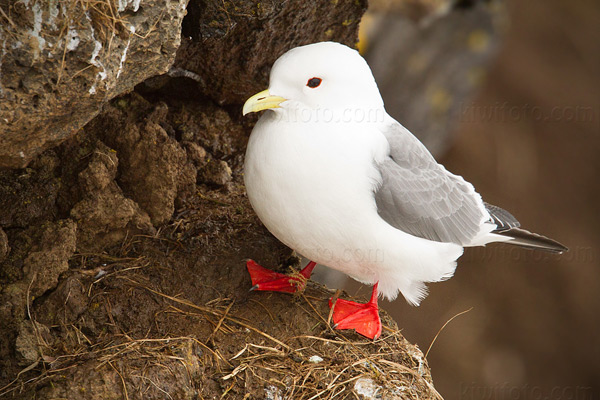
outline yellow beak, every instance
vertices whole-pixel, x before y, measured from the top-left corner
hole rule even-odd
[[[243,115],[245,115],[252,112],[256,112],[267,109],[279,108],[279,104],[287,100],[287,99],[277,96],[270,95],[269,91],[268,89],[254,95],[248,99],[245,103],[243,107]]]

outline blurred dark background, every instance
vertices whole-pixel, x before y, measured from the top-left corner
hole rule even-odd
[[[391,313],[407,337],[425,352],[444,322],[463,311],[473,309],[449,323],[439,335],[428,356],[436,388],[447,399],[589,399],[600,397],[600,1],[515,0],[506,2],[471,2],[467,8],[441,9],[437,16],[421,20],[394,13],[394,9],[376,7],[365,19],[361,49],[372,66],[389,112],[425,142],[444,166],[471,181],[486,201],[510,210],[527,229],[552,237],[571,248],[565,255],[552,255],[501,245],[466,250],[451,281],[430,285],[430,296],[417,308],[410,307],[401,299],[380,305]],[[347,281],[348,292],[368,295],[369,289]]]

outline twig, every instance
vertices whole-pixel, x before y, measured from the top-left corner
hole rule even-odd
[[[214,346],[214,341],[213,337],[217,334],[231,308],[233,305],[235,301],[233,300],[228,306],[225,311],[223,315],[218,322],[215,328],[207,340],[207,344],[210,340]]]
[[[447,321],[446,322],[440,329],[437,333],[432,341],[429,346],[428,349],[425,354],[426,359],[433,345],[444,328],[453,320],[459,316],[464,314],[472,310],[474,308],[472,307],[467,310],[465,310],[455,315]]]
[[[127,400],[129,399],[125,381],[121,373],[108,361],[108,363],[115,371],[119,376],[122,382],[124,393],[125,399]]]
[[[13,28],[14,29],[17,31],[18,31],[18,27],[15,24],[8,16],[0,6],[0,12]]]

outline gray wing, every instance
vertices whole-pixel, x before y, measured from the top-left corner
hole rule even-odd
[[[473,186],[460,177],[452,174],[437,162],[421,142],[405,128],[395,121],[392,125],[385,129],[384,133],[390,145],[390,156],[379,165],[382,183],[375,193],[375,197],[379,215],[387,222],[396,228],[416,236],[435,241],[456,243],[464,246],[470,244],[472,240],[481,231],[482,223],[490,218],[479,195],[474,191]]]

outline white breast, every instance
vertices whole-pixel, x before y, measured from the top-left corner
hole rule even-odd
[[[331,265],[334,258],[349,257],[345,255],[365,234],[369,221],[377,215],[373,191],[380,178],[375,165],[376,160],[384,157],[387,151],[387,141],[377,129],[357,129],[357,124],[314,123],[290,124],[277,122],[275,113],[269,112],[263,116],[253,131],[248,144],[245,165],[245,182],[250,202],[263,223],[282,242],[314,261]]]
[[[392,227],[378,216],[373,191],[381,182],[377,164],[389,154],[388,142],[376,126],[367,124],[282,123],[275,112],[269,111],[261,118],[254,129],[248,144],[245,165],[245,184],[250,201],[257,214],[269,231],[285,244],[311,260],[341,271],[364,283],[380,282],[379,288],[382,294],[391,299],[396,298],[399,289],[411,303],[416,304],[426,295],[424,283],[448,278],[454,271],[455,261],[462,253],[462,248],[457,245],[435,242],[413,236]]]

